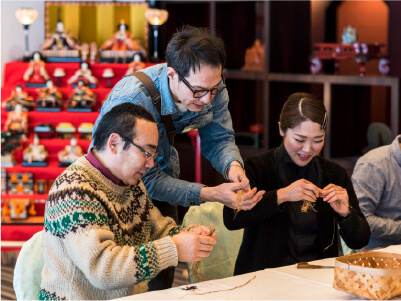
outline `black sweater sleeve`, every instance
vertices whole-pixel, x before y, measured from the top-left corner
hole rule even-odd
[[[340,234],[347,246],[353,249],[359,249],[368,244],[370,237],[370,228],[365,217],[361,211],[359,205],[351,180],[344,169],[335,163],[323,159],[321,160],[323,171],[324,169],[329,176],[329,182],[342,187],[346,189],[348,194],[350,209],[350,214],[344,219],[338,216],[337,218],[337,222],[340,228]]]
[[[345,187],[348,193],[349,199],[349,205],[353,208],[350,208],[350,214],[347,218],[343,220],[338,222],[340,229],[340,234],[347,246],[353,249],[359,249],[367,245],[369,241],[370,237],[370,228],[368,222],[363,214],[360,209],[358,200],[355,193],[352,183],[347,174]]]

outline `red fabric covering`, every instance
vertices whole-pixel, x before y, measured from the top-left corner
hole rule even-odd
[[[103,64],[95,63],[89,65],[93,75],[99,80],[98,88],[107,88],[107,79],[102,77],[103,71],[104,69],[109,68],[113,69],[115,76],[111,80],[111,87],[113,87],[125,74],[128,69],[128,64]],[[4,87],[14,87],[17,83],[24,84],[22,77],[28,67],[29,63],[20,61],[13,62],[7,63],[6,62],[4,72]],[[62,68],[65,70],[66,76],[61,79],[61,87],[71,88],[71,85],[67,84],[67,80],[74,75],[79,68],[80,64],[78,63],[46,63],[45,68],[50,77],[53,81],[56,86],[58,80],[53,75],[55,68]],[[153,65],[153,63],[146,63],[146,67]]]
[[[23,146],[23,150],[33,139],[33,134],[34,127],[41,123],[52,123],[55,128],[59,122],[70,122],[77,128],[82,122],[95,122],[98,116],[102,103],[107,97],[112,88],[125,74],[128,69],[128,64],[91,64],[92,75],[98,79],[99,83],[97,88],[91,90],[97,95],[97,104],[92,113],[77,113],[67,112],[65,108],[60,112],[40,112],[32,111],[28,113],[29,133],[29,141]],[[65,168],[58,167],[58,161],[57,154],[66,145],[70,143],[70,140],[52,138],[54,139],[41,139],[40,143],[45,146],[49,154],[48,163],[48,167],[22,167],[21,162],[22,158],[21,154],[22,150],[15,157],[20,159],[14,167],[6,168],[8,174],[14,172],[32,172],[34,181],[40,179],[49,180],[54,180]],[[1,100],[2,102],[10,96],[12,91],[18,83],[22,84],[23,90],[27,92],[36,100],[39,88],[24,88],[23,75],[28,67],[28,62],[15,61],[5,64],[4,75],[4,83],[1,89]],[[58,86],[58,79],[52,76],[56,68],[64,68],[66,76],[60,79],[61,87],[58,87],[63,96],[63,102],[65,103],[73,91],[72,86],[67,84],[67,80],[79,69],[79,63],[46,63],[45,67],[51,79],[53,79],[54,86]],[[43,229],[43,225],[15,225],[2,223],[1,228],[1,240],[25,241],[31,238],[33,234]],[[35,208],[37,212],[37,216],[44,216],[45,203],[39,200],[47,200],[47,195],[18,195],[2,194],[2,199],[19,198],[31,198],[35,200]],[[102,77],[104,68],[112,68],[115,75],[110,81],[111,89],[107,88],[108,80]],[[78,145],[82,147],[84,153],[86,153],[90,143],[90,140],[77,140]],[[2,109],[1,116],[1,129],[6,121],[8,112]],[[2,248],[0,250],[5,251],[19,250],[19,248]],[[146,66],[154,65],[151,63],[147,63]]]
[[[1,227],[1,240],[4,241],[26,241],[30,239],[34,234],[42,230],[43,230],[44,226],[42,225],[6,225],[2,224]],[[10,247],[5,247],[1,246],[1,251],[15,251],[20,250],[20,248]]]
[[[2,218],[1,231],[1,237],[2,241],[26,241],[30,239],[34,234],[44,229],[43,222],[44,221],[43,217],[32,217],[25,220],[12,220],[8,218]],[[2,244],[1,251],[10,251],[19,250],[19,247],[7,247]]]
[[[28,113],[29,134],[33,133],[34,128],[40,123],[52,123],[55,129],[60,122],[70,122],[77,129],[81,123],[86,122],[90,122],[95,123],[99,113],[98,111],[94,112],[69,112],[65,111],[59,112],[40,112],[32,111]],[[7,119],[8,112],[2,109],[1,118],[1,123],[2,129]]]
[[[98,88],[91,90],[97,95],[97,103],[92,113],[77,113],[67,112],[64,107],[61,112],[39,112],[33,111],[28,113],[30,132],[31,134],[34,127],[39,123],[52,123],[56,126],[60,122],[71,122],[76,128],[83,122],[95,122],[98,116],[102,103],[107,97],[112,88],[107,89],[107,79],[102,77],[104,68],[112,68],[116,77],[111,79],[111,87],[113,87],[125,74],[128,69],[128,64],[92,64],[91,67],[92,74],[99,80]],[[4,77],[4,84],[1,89],[1,96],[2,102],[11,95],[12,91],[18,83],[22,84],[25,91],[36,100],[38,95],[38,88],[24,88],[23,74],[28,67],[28,62],[15,61],[5,64]],[[61,87],[57,89],[63,94],[63,102],[66,103],[69,97],[73,92],[73,87],[67,84],[67,80],[79,69],[79,63],[46,63],[45,67],[49,75],[53,80],[55,86],[57,86],[57,78],[52,77],[56,68],[64,68],[66,76],[61,79]],[[1,120],[2,129],[7,118],[7,112],[2,109]],[[146,63],[147,67],[153,65],[152,63]]]
[[[10,168],[7,168],[7,174],[14,172],[32,172],[34,180],[42,179],[49,180],[54,180],[59,174],[66,169],[58,166],[58,152],[62,150],[65,146],[70,144],[70,140],[66,139],[41,139],[40,144],[44,145],[50,156],[47,159],[48,164],[47,167],[22,167],[22,161],[17,161],[17,164]],[[87,151],[91,140],[77,140],[77,144],[83,149],[84,155]],[[24,146],[23,148],[27,147],[29,143],[32,143],[33,138],[31,137],[28,142]],[[19,156],[15,156],[18,157],[23,157]]]
[[[98,106],[97,104],[96,109],[100,109],[101,107],[101,102],[106,99],[111,89],[101,88],[93,88],[92,91],[96,94],[97,98]],[[57,89],[62,93],[63,97],[63,103],[67,103],[66,102],[69,98],[73,92],[74,88],[70,87],[61,87]],[[2,90],[2,100],[4,100],[10,97],[13,90],[14,90],[15,86],[16,85],[12,86],[3,86],[1,92]],[[32,96],[34,100],[36,100],[38,96],[38,90],[42,89],[40,88],[27,88],[23,86],[23,90],[27,92],[30,96]],[[54,82],[54,86],[56,86],[58,82]]]

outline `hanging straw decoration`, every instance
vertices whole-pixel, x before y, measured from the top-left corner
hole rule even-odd
[[[208,280],[206,276],[201,272],[201,261],[196,261],[198,262],[194,262],[191,267],[190,272],[189,272],[195,281],[198,282],[206,281]],[[210,231],[209,236],[212,236],[216,229],[213,224],[209,227]]]
[[[233,219],[235,219],[238,212],[242,210],[243,210],[242,205],[244,201],[244,196],[245,192],[243,190],[239,190],[236,194],[236,197],[233,203],[233,204],[236,208],[234,212],[235,214]]]

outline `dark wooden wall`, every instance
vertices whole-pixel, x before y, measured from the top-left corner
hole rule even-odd
[[[269,64],[270,72],[299,73],[309,74],[309,65],[308,58],[311,53],[311,1],[270,1],[270,8],[270,60]],[[333,106],[332,135],[332,157],[360,155],[363,147],[367,145],[366,132],[367,128],[371,121],[371,110],[368,100],[372,92],[369,87],[337,86],[332,91]],[[215,3],[216,16],[215,23],[216,33],[222,37],[226,44],[227,56],[227,62],[226,67],[232,69],[240,69],[244,62],[244,55],[246,48],[250,47],[256,38],[260,38],[263,27],[263,21],[260,16],[260,12],[263,2],[239,1],[223,1]],[[235,131],[248,131],[250,123],[263,122],[262,106],[263,86],[259,81],[231,80],[226,82],[230,95],[230,101],[229,108],[232,115]],[[160,29],[160,54],[164,58],[164,51],[169,39],[176,29],[186,24],[206,27],[210,26],[210,2],[175,1],[156,1],[156,6],[169,10],[169,19]],[[283,103],[291,93],[302,91],[313,93],[323,99],[323,89],[318,85],[282,83],[270,83],[270,106],[269,143],[271,147],[281,144],[281,138],[278,133],[277,122]],[[401,40],[398,35],[401,27],[401,1],[386,1],[389,8],[389,55],[391,63],[390,76],[401,76]],[[336,10],[340,2],[333,1],[326,10],[326,23],[316,25],[325,27],[326,31],[325,41],[330,42],[335,41],[335,30]],[[326,72],[332,72],[332,63],[327,63]]]
[[[268,27],[270,31],[270,72],[297,73],[309,74],[308,58],[311,53],[311,1],[270,1],[270,23]],[[337,86],[332,91],[333,106],[332,111],[332,157],[361,155],[361,150],[366,144],[366,130],[370,122],[370,107],[365,100],[369,99],[371,91],[366,87]],[[261,38],[264,25],[260,13],[263,9],[264,1],[257,2],[245,1],[223,1],[215,3],[216,18],[215,23],[216,33],[222,37],[226,44],[227,58],[226,68],[240,69],[244,62],[245,49],[252,45],[255,38]],[[262,122],[263,82],[249,80],[228,80],[227,85],[230,96],[229,109],[231,113],[235,131],[247,131],[251,123]],[[156,1],[156,6],[168,10],[170,19],[160,27],[159,46],[159,54],[163,59],[166,46],[173,33],[184,24],[207,27],[211,24],[210,15],[211,4],[207,1],[202,2],[186,1]],[[278,119],[283,103],[291,93],[303,91],[312,93],[323,99],[323,88],[319,85],[280,83],[270,83],[270,106],[269,143],[271,147],[278,146],[282,140],[278,132]],[[391,76],[401,77],[401,40],[399,32],[401,28],[401,1],[386,1],[389,8],[389,55],[391,63]],[[194,182],[194,152],[188,137],[177,138],[177,148],[181,156],[181,178]],[[340,4],[334,1],[327,10],[326,23],[317,25],[326,27],[326,42],[335,42],[335,9]],[[203,158],[202,163],[203,174],[202,183],[211,186],[224,182],[224,178],[214,170],[208,161]],[[244,157],[255,154],[258,150],[240,148]],[[150,30],[150,49],[152,49],[152,34]],[[333,72],[332,66],[328,66],[325,71]]]

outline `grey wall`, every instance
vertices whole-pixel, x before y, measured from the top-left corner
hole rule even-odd
[[[1,0],[1,77],[1,82],[3,85],[4,65],[7,62],[21,59],[23,57],[25,48],[25,42],[24,38],[23,27],[15,17],[15,11],[19,8],[24,7],[35,8],[38,12],[38,17],[30,27],[29,30],[29,46],[31,51],[37,50],[40,46],[44,39],[44,13],[45,11],[44,0],[30,0],[25,1],[7,0]]]

